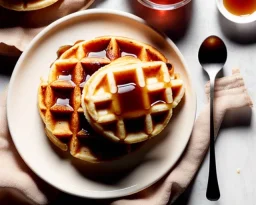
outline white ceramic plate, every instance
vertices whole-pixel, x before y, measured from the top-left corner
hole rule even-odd
[[[67,16],[55,22],[42,31],[30,44],[17,63],[10,82],[7,105],[7,112],[10,131],[15,145],[19,153],[26,163],[34,172],[48,183],[65,192],[79,196],[91,198],[106,198],[119,197],[132,194],[141,190],[149,186],[161,178],[170,170],[181,155],[189,139],[194,121],[196,110],[196,97],[192,85],[190,76],[182,55],[172,41],[156,32],[155,30],[146,25],[144,21],[133,15],[122,12],[107,10],[87,10]],[[70,44],[82,39],[89,39],[104,35],[116,35],[129,37],[152,45],[158,49],[166,55],[174,66],[176,71],[180,73],[185,83],[186,91],[186,95],[182,103],[175,109],[173,118],[170,123],[160,136],[154,138],[141,149],[119,160],[98,165],[73,161],[72,158],[64,156],[52,146],[44,132],[44,127],[39,115],[37,107],[37,91],[41,76],[47,76],[51,64],[56,58],[56,52],[61,45]],[[116,177],[110,176],[105,178],[104,173],[112,173],[116,173]],[[120,172],[129,166],[131,168],[124,172]]]

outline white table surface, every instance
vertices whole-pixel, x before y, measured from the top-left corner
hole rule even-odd
[[[221,197],[219,201],[215,202],[208,201],[205,196],[208,174],[208,155],[194,181],[187,191],[186,191],[174,205],[209,205],[225,205],[230,204],[235,205],[239,205],[243,204],[250,205],[256,204],[256,161],[254,157],[256,156],[256,118],[255,107],[251,110],[235,111],[228,113],[220,132],[216,144],[216,150],[217,168]],[[230,27],[218,11],[214,0],[209,1],[203,0],[192,0],[192,11],[191,20],[187,31],[184,36],[175,42],[185,58],[191,71],[197,95],[199,113],[205,103],[204,89],[204,85],[207,79],[203,73],[197,57],[200,44],[208,35],[218,35],[225,41],[228,51],[228,59],[224,68],[224,75],[230,75],[232,67],[239,67],[244,78],[250,95],[254,103],[256,102],[256,60],[255,56],[256,48],[256,39],[251,43],[240,43],[237,37],[231,39],[230,35],[235,36],[236,32],[241,27]],[[131,4],[132,0],[96,0],[91,8],[102,8],[115,9],[125,11],[132,13]],[[0,73],[0,92],[7,85],[10,77]],[[239,168],[240,174],[236,173]],[[253,35],[256,36],[256,31]],[[246,39],[250,38],[247,35]]]

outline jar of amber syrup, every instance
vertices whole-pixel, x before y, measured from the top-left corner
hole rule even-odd
[[[190,2],[192,0],[138,0],[139,2],[145,6],[158,10],[172,10],[177,9],[184,6]]]
[[[175,39],[179,38],[183,36],[189,23],[192,5],[190,0],[134,0],[135,14],[146,20],[150,24],[154,27],[160,30],[165,32],[170,38]]]

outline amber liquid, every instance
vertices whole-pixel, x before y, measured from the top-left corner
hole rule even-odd
[[[255,12],[256,10],[256,0],[223,0],[223,3],[226,9],[231,13],[235,15],[240,16],[249,15]]]
[[[106,50],[101,50],[103,51],[95,52],[90,52],[88,55],[88,57],[93,57],[102,58],[106,58]]]
[[[136,83],[130,82],[132,83],[120,84],[117,86],[118,90],[118,96],[119,102],[121,106],[121,111],[122,113],[136,110],[140,109],[144,109],[143,100],[141,96],[141,88],[135,84]]]
[[[71,107],[73,106],[73,103],[71,101],[71,97],[72,91],[67,91],[63,92],[65,91],[55,89],[54,91],[55,99],[55,105],[61,105]]]
[[[181,0],[150,0],[153,2],[159,4],[173,4],[183,1]]]

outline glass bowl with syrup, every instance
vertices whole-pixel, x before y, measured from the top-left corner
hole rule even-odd
[[[217,6],[222,15],[232,22],[241,24],[254,22],[256,19],[256,0],[216,0],[217,4]]]

